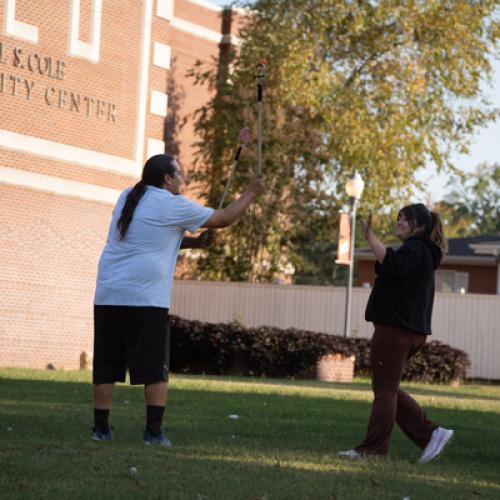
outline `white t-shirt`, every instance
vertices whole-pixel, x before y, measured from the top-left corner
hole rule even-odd
[[[122,192],[114,209],[107,241],[99,262],[94,305],[105,305],[148,306],[170,308],[171,292],[178,253],[185,230],[196,231],[212,216],[213,209],[204,207],[180,195],[175,195],[164,189],[147,186],[147,190],[137,205],[124,239],[120,241],[117,223],[130,188]]]

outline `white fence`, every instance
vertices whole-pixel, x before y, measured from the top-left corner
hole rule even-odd
[[[171,313],[185,318],[211,322],[227,322],[238,320],[249,326],[267,325],[282,328],[296,328],[332,334],[342,335],[344,323],[345,289],[337,287],[294,286],[190,281],[176,281],[173,290]],[[468,352],[471,360],[470,377],[500,380],[500,296],[464,294],[436,294],[433,318],[433,338]],[[364,311],[370,290],[354,287],[352,295],[352,315],[351,326],[352,336],[371,337],[373,326],[364,320]]]

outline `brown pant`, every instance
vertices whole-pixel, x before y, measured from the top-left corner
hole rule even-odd
[[[406,361],[422,347],[426,340],[426,335],[402,328],[387,325],[375,324],[375,329],[371,343],[372,388],[374,393],[374,399],[366,436],[362,443],[354,449],[358,452],[369,455],[386,455],[389,450],[390,437],[395,421],[405,433],[418,447],[424,448],[428,443],[437,425],[428,419],[425,413],[415,400],[408,394],[399,388],[400,381]]]

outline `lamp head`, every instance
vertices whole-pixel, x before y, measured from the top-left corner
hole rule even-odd
[[[355,172],[346,182],[345,190],[349,197],[354,198],[358,201],[360,199],[364,188],[364,182],[359,173]]]

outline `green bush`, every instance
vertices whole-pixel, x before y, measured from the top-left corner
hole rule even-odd
[[[333,353],[340,353],[346,356],[355,355],[355,376],[370,376],[370,340],[363,338],[348,338],[294,329],[282,329],[270,327],[247,328],[238,323],[222,324],[187,320],[171,315],[171,371],[178,372],[216,374],[232,374],[296,378],[314,378],[317,360],[323,355]],[[442,383],[449,383],[465,378],[470,363],[467,353],[436,341],[430,341],[409,361],[402,378],[407,380]]]
[[[468,355],[463,351],[437,341],[429,341],[411,358],[403,374],[403,380],[440,383],[445,384],[451,383],[465,379],[470,365],[470,361]]]

